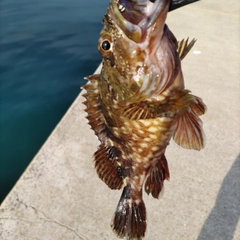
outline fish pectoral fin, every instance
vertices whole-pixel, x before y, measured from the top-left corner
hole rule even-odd
[[[158,102],[154,103],[145,101],[141,101],[143,102],[133,103],[128,105],[125,109],[122,116],[130,120],[150,119],[151,118],[159,117],[159,114],[157,110],[159,108],[159,104]]]
[[[151,117],[151,114],[148,108],[142,105],[144,104],[140,102],[140,103],[135,104],[131,104],[125,109],[123,113],[123,117],[128,118],[126,119],[132,120],[147,119]]]
[[[180,115],[177,120],[176,125],[175,132],[174,130],[173,138],[176,143],[184,148],[189,149],[202,150],[200,149],[204,148],[205,142],[205,135],[202,128],[202,122],[198,115],[194,112],[195,107],[194,109],[190,109],[190,111]]]
[[[149,196],[150,192],[154,198],[160,198],[160,193],[162,193],[163,188],[165,179],[169,180],[170,176],[168,166],[167,160],[164,153],[158,161],[156,165],[151,171],[145,183],[145,191]]]
[[[115,156],[116,156],[118,150],[114,147],[105,147],[102,143],[99,148],[95,153],[94,156],[94,160],[95,168],[100,179],[105,182],[108,186],[109,188],[114,189],[121,189],[123,185],[123,170],[122,168],[117,161]]]
[[[177,51],[181,60],[183,60],[185,57],[189,52],[195,43],[196,41],[196,39],[192,39],[190,43],[188,43],[189,38],[185,39],[187,40],[183,39],[180,41],[178,41],[178,47]]]
[[[112,221],[111,226],[114,232],[119,238],[123,238],[135,240],[141,240],[144,238],[146,230],[147,223],[146,220],[146,210],[145,205],[141,197],[138,199],[133,200],[132,196],[131,187],[132,186],[128,185],[124,187],[124,188]]]
[[[202,99],[196,96],[194,96],[195,100],[196,101],[190,104],[190,108],[199,116],[203,115],[207,110],[207,108],[205,104],[203,103]]]

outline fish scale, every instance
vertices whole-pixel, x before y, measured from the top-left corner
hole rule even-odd
[[[164,153],[172,137],[177,144],[185,148],[199,150],[204,147],[205,139],[200,116],[205,113],[206,107],[201,98],[191,94],[184,86],[184,80],[181,65],[181,61],[191,49],[196,40],[188,41],[188,39],[178,42],[165,23],[167,13],[170,6],[170,0],[141,1],[141,7],[138,1],[121,1],[111,0],[103,21],[104,27],[100,34],[98,48],[103,57],[103,62],[101,73],[87,77],[88,83],[83,86],[87,116],[90,125],[100,141],[100,145],[94,155],[95,168],[99,177],[111,189],[124,189],[117,206],[111,225],[112,229],[118,237],[130,240],[140,240],[144,238],[147,226],[146,209],[142,195],[143,190],[156,199],[161,195],[165,180],[170,178],[167,160]],[[136,13],[138,8],[137,20],[132,18]]]

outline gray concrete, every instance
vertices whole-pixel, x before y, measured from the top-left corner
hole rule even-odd
[[[195,240],[221,240],[240,239],[240,136],[240,23],[240,0],[234,0],[223,1],[217,0],[203,0],[196,3],[170,13],[167,21],[171,29],[179,39],[189,36],[196,37],[198,41],[191,52],[183,62],[183,69],[187,88],[191,89],[194,94],[202,97],[208,107],[208,112],[203,118],[207,142],[206,148],[200,152],[183,149],[172,142],[167,151],[167,156],[171,174],[171,180],[165,184],[165,194],[159,201],[144,195],[148,213],[148,225],[147,240]],[[117,240],[109,225],[121,192],[111,190],[97,177],[91,157],[98,144],[97,139],[89,128],[85,119],[82,104],[83,98],[80,94],[69,110],[40,150],[1,206],[0,211],[0,239],[7,240],[67,239],[102,240]],[[199,50],[201,54],[193,53]]]

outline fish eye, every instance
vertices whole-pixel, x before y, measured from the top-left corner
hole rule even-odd
[[[106,35],[104,36],[102,36],[99,40],[98,45],[98,49],[99,51],[103,57],[110,57],[112,54],[112,42],[110,36]]]
[[[111,44],[109,40],[107,39],[106,39],[102,41],[101,46],[102,50],[106,52],[109,52],[111,49]]]
[[[104,30],[102,30],[100,34],[100,37],[98,41],[98,49],[102,56],[105,57],[109,58],[112,54],[113,50],[113,45],[112,38],[111,34],[107,32]]]

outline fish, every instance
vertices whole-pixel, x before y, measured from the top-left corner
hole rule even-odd
[[[191,94],[190,90],[185,89],[181,62],[190,50],[196,41],[195,39],[178,41],[165,23],[170,6],[171,0],[111,0],[103,19],[103,25],[98,42],[98,49],[102,56],[102,68],[100,73],[86,77],[87,83],[83,86],[87,118],[90,126],[99,140],[100,144],[93,156],[94,165],[99,178],[111,189],[123,189],[111,223],[112,230],[118,237],[130,240],[142,240],[145,236],[147,225],[146,208],[143,199],[143,191],[157,199],[162,195],[164,182],[170,178],[168,164],[165,154],[166,149],[171,139],[184,148],[189,149],[201,150],[205,145],[205,138],[201,116],[205,113],[207,108],[200,97]]]

